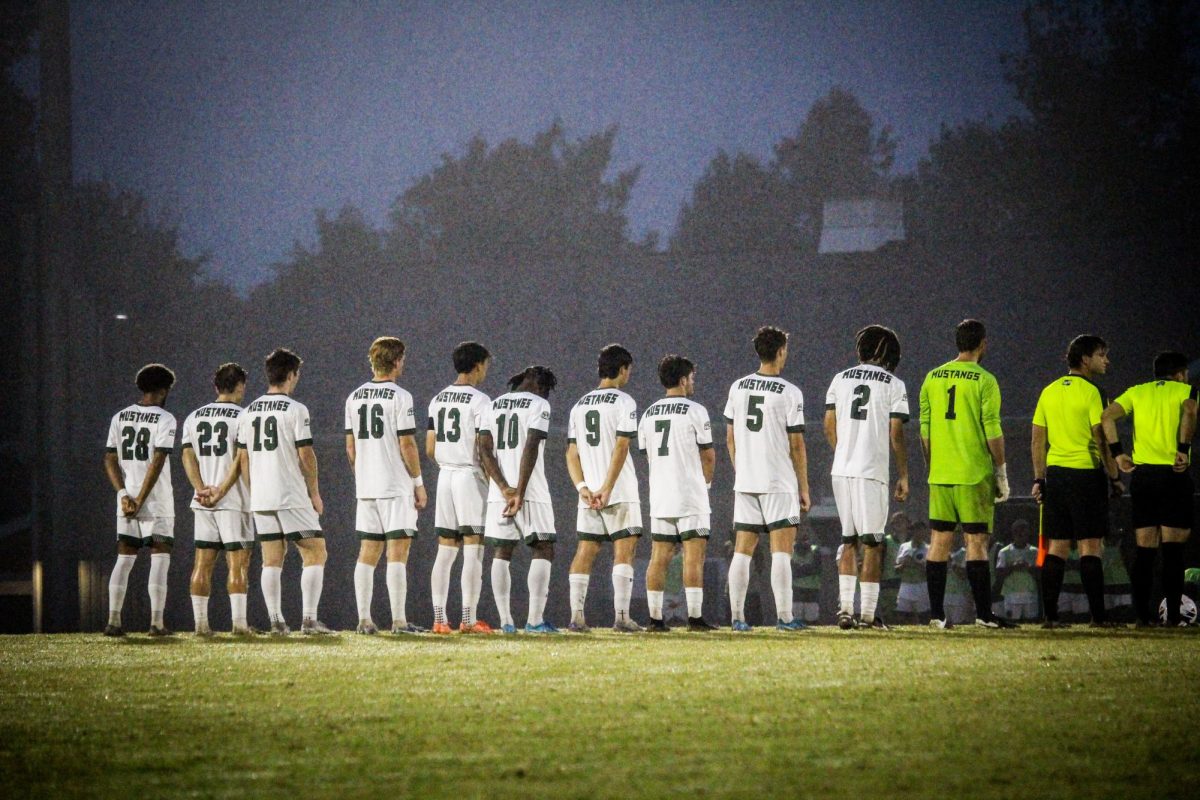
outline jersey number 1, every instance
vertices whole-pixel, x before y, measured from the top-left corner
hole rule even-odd
[[[944,419],[951,420],[955,420],[956,418],[955,406],[956,392],[957,387],[955,385],[951,385],[947,390],[948,396],[948,404]]]

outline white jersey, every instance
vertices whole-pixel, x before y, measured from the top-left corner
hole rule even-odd
[[[428,430],[435,432],[434,458],[442,470],[463,470],[467,469],[482,473],[476,454],[476,442],[477,430],[489,428],[491,399],[472,385],[450,385],[437,394],[429,404],[428,415]]]
[[[836,374],[826,395],[826,409],[836,411],[837,442],[831,474],[835,476],[864,478],[889,483],[890,449],[890,419],[909,420],[909,409],[905,385],[899,378],[881,367],[869,364],[861,364]]]
[[[203,406],[193,411],[185,420],[181,434],[181,447],[192,449],[197,460],[202,481],[207,486],[218,486],[222,484],[236,458],[236,448],[235,443],[243,410],[238,404],[217,401]],[[193,498],[190,507],[194,509],[239,511],[249,511],[249,503],[244,481],[239,477],[226,495],[211,509]]]
[[[638,428],[638,447],[646,453],[649,466],[650,515],[655,518],[673,518],[711,513],[708,492],[699,455],[700,450],[712,447],[711,423],[706,407],[687,398],[673,396],[660,399],[649,406],[644,413]]]
[[[585,481],[591,490],[597,490],[604,484],[618,437],[635,438],[638,430],[635,401],[626,392],[613,388],[594,390],[584,395],[571,410],[568,423],[568,442],[576,443]],[[640,502],[636,475],[631,454],[627,455],[609,498],[609,504]],[[587,508],[581,500],[579,508]]]
[[[155,517],[174,517],[174,502],[169,455],[173,450],[177,424],[174,416],[161,407],[133,404],[119,411],[111,420],[106,446],[107,452],[115,453],[124,476],[124,488],[134,500],[140,493],[154,452],[162,452],[168,454],[159,476],[136,516],[137,520]]]
[[[363,384],[352,392],[346,399],[344,425],[346,434],[355,436],[355,460],[356,498],[361,499],[389,498],[414,494],[413,480],[401,456],[398,437],[415,435],[415,417],[411,393],[391,381],[372,381]]]
[[[507,393],[492,401],[486,428],[492,433],[497,460],[506,482],[514,489],[518,484],[522,454],[532,431],[543,433],[539,446],[538,457],[526,488],[525,502],[552,503],[544,470],[544,435],[548,433],[550,418],[550,405],[547,400],[533,393],[519,391]],[[489,503],[505,500],[495,482],[490,482]]]
[[[252,511],[263,512],[294,508],[313,509],[300,466],[297,448],[312,445],[309,411],[303,404],[280,392],[262,396],[249,404],[242,416],[237,438],[237,446],[247,450],[249,459],[250,507]]]
[[[735,449],[735,491],[746,493],[797,493],[799,488],[790,454],[789,434],[804,431],[803,396],[799,388],[781,377],[755,373],[739,379],[731,385],[724,413],[726,424],[733,426]]]

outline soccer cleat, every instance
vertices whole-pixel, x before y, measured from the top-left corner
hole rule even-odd
[[[843,611],[839,611],[837,617],[837,624],[840,630],[852,630],[855,626],[855,622],[852,615]]]
[[[689,632],[707,632],[717,630],[717,627],[710,624],[701,617],[689,617],[687,627]]]
[[[103,635],[107,637],[124,637],[125,633],[122,627],[118,625],[109,624],[104,628]]]
[[[614,622],[613,629],[616,632],[632,633],[639,632],[643,632],[645,628],[631,619],[627,617]]]
[[[891,629],[881,618],[877,617],[870,622],[859,620],[857,624],[857,628],[862,629],[886,631],[890,631]]]
[[[666,625],[664,620],[651,618],[646,629],[650,633],[666,633],[670,632],[670,628]]]
[[[420,634],[427,633],[427,630],[410,622],[393,623],[391,630],[392,634],[402,635],[407,634]]]
[[[1071,627],[1070,623],[1062,622],[1058,620],[1045,620],[1041,625],[1041,629],[1066,629]]]
[[[935,629],[944,630],[953,628],[952,623],[945,619],[940,619],[934,618],[929,621],[929,627]]]
[[[288,636],[292,632],[283,619],[282,619],[272,621],[270,630],[269,632],[271,636]]]
[[[500,630],[502,634],[516,634],[517,630],[515,626],[511,623],[502,625]]]
[[[371,620],[360,620],[356,629],[356,633],[364,635],[374,635],[378,633],[378,629],[375,623]]]
[[[335,633],[334,631],[316,618],[306,618],[302,620],[301,631],[301,635],[331,635]]]
[[[152,637],[171,637],[175,635],[174,632],[166,628],[165,625],[161,626],[156,626],[152,625],[147,634]]]
[[[777,621],[776,628],[777,630],[790,632],[804,630],[808,627],[803,621],[793,618],[793,620],[787,622],[781,621]]]
[[[474,624],[469,625],[465,623],[460,626],[459,632],[465,634],[491,634],[496,632],[487,623],[481,620],[477,620]]]
[[[445,635],[449,634],[453,631],[448,624],[444,622],[435,622],[432,629],[432,633],[440,635]]]
[[[524,630],[526,634],[557,634],[561,632],[550,623],[544,621],[537,625],[531,625],[527,623]]]
[[[989,629],[1014,629],[1019,628],[1019,625],[997,616],[993,616],[988,619],[975,618],[975,626]]]
[[[732,630],[735,632],[749,632],[754,629],[746,622],[742,620],[734,620],[731,625]]]
[[[572,620],[568,626],[568,631],[573,633],[586,634],[591,633],[591,628],[584,622],[579,622]]]

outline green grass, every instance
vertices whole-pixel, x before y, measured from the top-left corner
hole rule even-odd
[[[133,800],[154,797],[536,797],[713,797],[928,798],[1185,797],[1196,787],[1194,732],[1200,729],[1200,637],[1187,631],[938,632],[903,628],[889,633],[818,630],[799,633],[629,635],[410,638],[370,637],[236,641],[229,637],[108,640],[96,635],[0,637],[0,797],[116,796]]]

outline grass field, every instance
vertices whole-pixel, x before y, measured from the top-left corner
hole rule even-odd
[[[0,797],[242,797],[621,797],[1020,798],[1194,797],[1197,774],[1195,734],[1200,728],[1200,636],[1188,631],[936,631],[850,632],[821,628],[801,633],[627,635],[409,638],[391,636],[239,641],[230,637],[108,640],[96,635],[0,637]]]

